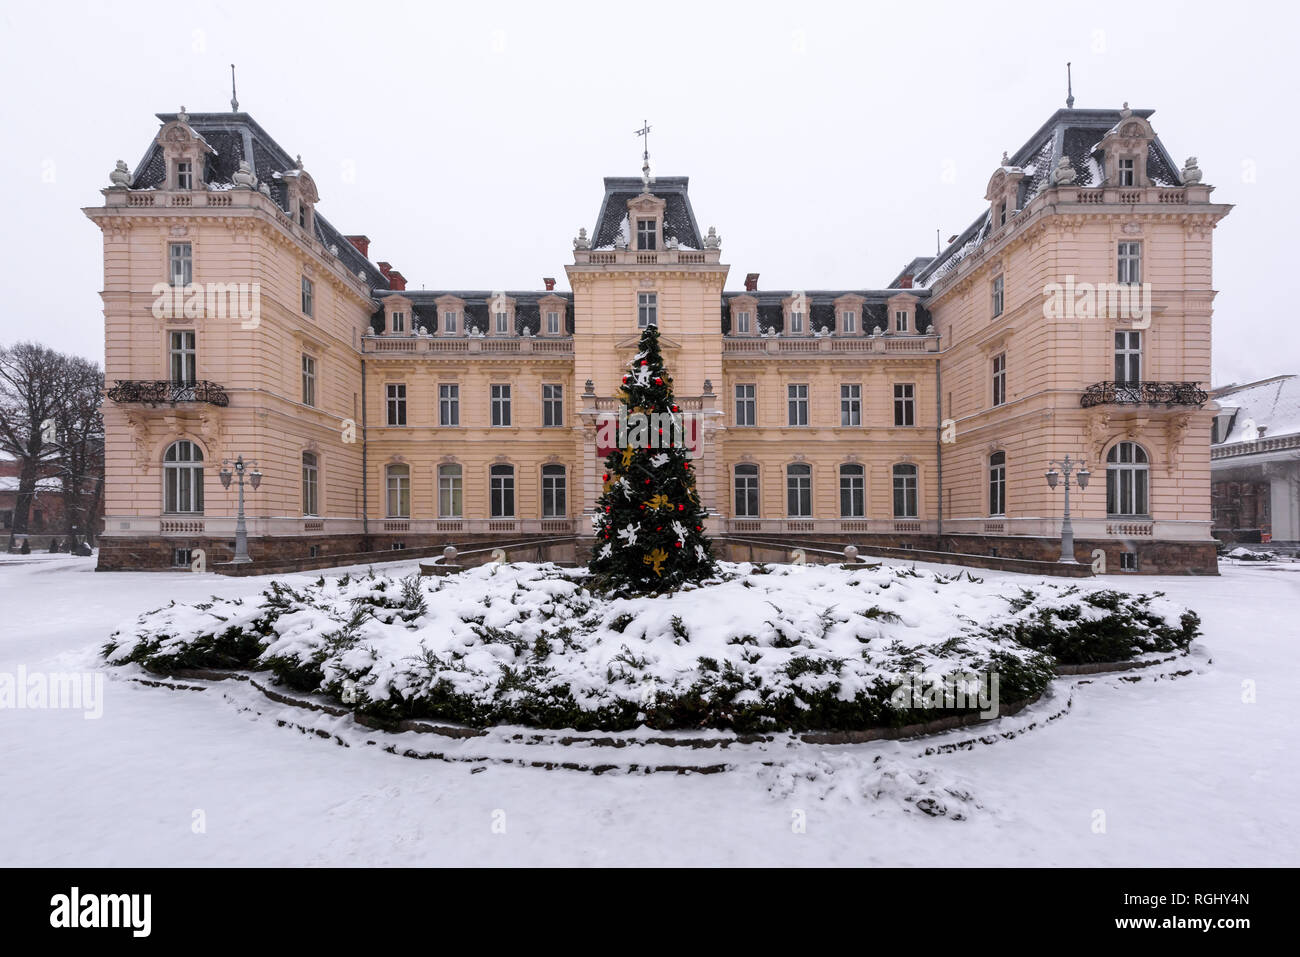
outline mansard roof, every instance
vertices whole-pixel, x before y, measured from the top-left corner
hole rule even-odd
[[[430,332],[438,332],[436,300],[444,296],[451,296],[464,301],[464,318],[461,324],[462,332],[470,326],[477,326],[484,334],[489,331],[491,303],[499,291],[492,290],[413,290],[409,289],[398,292],[376,289],[374,294],[381,299],[381,308],[371,317],[371,326],[380,333],[384,327],[383,298],[390,295],[404,296],[411,301],[416,324],[423,325]],[[567,291],[501,290],[501,294],[515,302],[515,333],[520,334],[526,325],[534,335],[540,334],[541,324],[540,300],[549,297],[557,297],[565,301],[564,328],[569,335],[574,331],[573,293]]]
[[[929,295],[929,290],[892,288],[883,290],[859,289],[829,290],[791,290],[725,291],[721,302],[722,330],[724,334],[730,332],[731,316],[731,299],[747,295],[757,301],[757,330],[764,331],[771,328],[779,332],[784,330],[784,301],[801,292],[809,302],[808,333],[813,333],[823,326],[832,331],[836,328],[835,301],[841,297],[850,295],[862,297],[860,330],[867,335],[878,325],[884,332],[890,329],[887,304],[889,299],[900,294],[914,294],[919,300],[916,306],[916,330],[923,331],[931,322],[931,314],[923,302]]]
[[[1231,414],[1231,427],[1225,433],[1219,445],[1300,434],[1300,376],[1292,374],[1278,376],[1252,383],[1221,387],[1212,391],[1211,395],[1220,407],[1222,413]]]
[[[241,112],[188,113],[188,124],[215,152],[206,157],[204,180],[210,189],[228,189],[234,185],[233,178],[241,160],[246,160],[259,181],[267,183],[273,200],[288,213],[288,189],[284,177],[297,170],[297,163],[249,114]],[[364,272],[366,282],[378,290],[388,289],[388,282],[377,268],[317,211],[312,217],[317,238],[325,247],[336,246],[340,261],[353,273]],[[153,141],[136,168],[132,183],[132,189],[159,188],[166,180],[166,171],[161,147]],[[158,113],[157,118],[165,124],[179,118],[176,113]]]
[[[1025,177],[1020,181],[1016,208],[1023,208],[1036,194],[1049,185],[1049,177],[1062,156],[1068,156],[1076,175],[1073,185],[1085,187],[1102,185],[1104,176],[1098,154],[1100,142],[1122,119],[1121,110],[1064,108],[1056,111],[1003,166],[1022,168]],[[916,276],[915,285],[928,285],[940,278],[983,242],[992,230],[991,212],[986,210]],[[1178,168],[1157,136],[1149,145],[1147,168],[1151,182],[1158,186],[1177,186],[1182,184]],[[1155,111],[1148,109],[1131,110],[1133,116],[1148,119]]]
[[[593,249],[612,249],[619,239],[631,243],[631,238],[627,204],[645,191],[641,177],[604,177],[605,191],[591,239]],[[663,232],[665,242],[675,240],[681,247],[696,250],[703,249],[703,240],[688,195],[688,176],[657,177],[651,183],[650,194],[665,201]]]

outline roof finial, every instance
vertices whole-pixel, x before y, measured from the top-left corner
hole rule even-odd
[[[648,135],[651,130],[651,128],[647,121],[643,121],[643,127],[633,134],[644,138],[642,177],[644,190],[648,193],[651,180],[648,153]]]
[[[239,106],[236,91],[235,68],[235,64],[231,63],[232,87],[232,95],[231,104],[232,112],[239,112]]]
[[[1072,109],[1074,104],[1074,98],[1072,92],[1072,78],[1071,63],[1067,61],[1067,95],[1066,104],[1067,108]]]

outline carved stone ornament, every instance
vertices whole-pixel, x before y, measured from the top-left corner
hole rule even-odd
[[[132,177],[126,164],[121,160],[117,160],[114,170],[110,174],[110,180],[113,188],[129,188],[132,181]]]

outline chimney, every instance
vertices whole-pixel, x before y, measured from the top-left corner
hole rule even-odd
[[[913,275],[909,274],[905,274],[900,277],[898,283],[897,288],[904,289],[909,289],[913,287]]]
[[[343,237],[350,242],[362,255],[368,259],[368,249],[370,241],[369,238],[363,235],[353,235]]]
[[[759,273],[747,273],[745,280],[745,290],[748,292],[753,292],[758,290]]]
[[[556,280],[552,277],[544,277],[543,281],[546,291],[554,291]]]
[[[406,281],[403,275],[398,271],[393,269],[390,263],[383,261],[376,263],[382,275],[388,281],[390,288],[396,291],[403,291],[406,287]]]

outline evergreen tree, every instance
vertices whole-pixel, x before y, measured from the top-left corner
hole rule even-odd
[[[706,514],[696,490],[694,469],[687,457],[685,420],[673,397],[672,380],[664,369],[656,326],[647,327],[619,391],[627,426],[620,428],[615,450],[606,458],[603,479],[604,490],[597,502],[596,539],[590,568],[608,590],[617,593],[651,593],[675,590],[686,583],[704,580],[715,572],[715,563],[708,539],[702,534]]]

